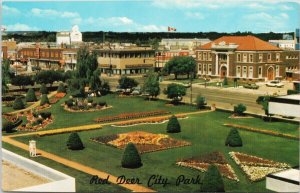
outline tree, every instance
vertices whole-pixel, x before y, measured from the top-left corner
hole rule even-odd
[[[182,85],[172,83],[168,85],[166,90],[164,91],[164,94],[168,95],[167,96],[167,98],[172,99],[172,102],[176,103],[182,100],[182,96],[185,96],[186,94],[186,88]]]
[[[57,90],[58,93],[66,93],[66,89],[63,83],[60,83]]]
[[[2,96],[8,91],[8,87],[7,85],[10,81],[12,74],[11,76],[10,69],[10,61],[7,59],[3,59],[2,64]]]
[[[227,77],[224,77],[223,84],[223,86],[228,85],[228,82]]]
[[[176,116],[172,115],[169,120],[169,121],[167,125],[167,132],[170,133],[177,133],[181,132],[181,127]]]
[[[125,76],[122,76],[118,81],[119,85],[121,89],[130,89],[137,86],[138,84],[138,83],[135,79],[129,78]]]
[[[196,105],[198,109],[204,109],[206,104],[207,104],[206,101],[205,97],[202,96],[198,96],[196,99]]]
[[[137,168],[142,166],[142,163],[140,155],[136,147],[133,143],[129,142],[126,147],[123,154],[121,163],[122,167],[127,168]]]
[[[47,94],[43,94],[41,98],[40,105],[41,106],[45,105],[46,104],[50,104]]]
[[[26,102],[33,102],[37,101],[37,96],[36,98],[35,91],[31,88],[27,91],[26,98]]]
[[[238,106],[234,106],[234,113],[235,113],[240,116],[243,116],[245,111],[247,110],[245,109],[247,109],[245,105],[241,104],[236,105]]]
[[[99,70],[95,70],[89,80],[89,86],[91,90],[97,91],[101,89],[101,83],[100,76],[100,72]]]
[[[83,47],[78,50],[77,55],[76,71],[75,76],[78,78],[87,78],[89,81],[89,79],[93,74],[96,69],[97,71],[98,66],[97,55],[95,52],[90,53],[87,47]]]
[[[110,91],[110,86],[108,82],[106,81],[102,81],[101,90],[100,91],[102,95],[105,95],[109,93]]]
[[[68,139],[67,144],[68,149],[75,150],[80,150],[84,149],[84,146],[78,134],[75,132],[76,133],[71,133]]]
[[[12,85],[19,86],[20,88],[24,87],[28,85],[32,85],[33,87],[34,83],[34,82],[30,76],[18,75],[14,77],[11,81]]]
[[[157,74],[151,72],[151,73],[148,74],[148,76],[145,81],[144,84],[143,90],[147,93],[153,98],[158,96],[160,92],[160,88]]]
[[[45,84],[42,84],[40,88],[40,93],[43,94],[48,94],[48,90]]]
[[[177,56],[175,57],[174,57],[166,63],[163,69],[163,71],[167,73],[168,74],[174,73],[176,79],[179,74],[186,74],[189,79],[190,73],[195,73],[196,67],[196,62],[194,58],[189,56]]]
[[[206,172],[204,177],[202,181],[202,184],[200,190],[202,192],[225,192],[224,185],[224,183],[221,175],[219,171],[217,166],[215,165],[210,165],[208,168],[207,172]]]
[[[237,129],[236,128],[232,128],[229,133],[226,139],[225,144],[227,146],[235,147],[239,147],[243,146],[242,140]]]
[[[50,84],[51,87],[53,83],[55,81],[62,81],[64,78],[62,72],[58,71],[51,70],[47,70],[45,71],[40,71],[35,77],[35,81],[40,84]]]
[[[13,109],[18,110],[26,108],[25,107],[25,105],[23,101],[20,97],[17,97],[14,102],[13,105]]]

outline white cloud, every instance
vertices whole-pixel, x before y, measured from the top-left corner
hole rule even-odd
[[[32,27],[25,24],[17,23],[12,25],[7,25],[6,27],[7,31],[37,31],[40,30],[36,27]]]
[[[219,8],[219,7],[218,3],[213,2],[215,1],[205,0],[200,1],[198,0],[153,0],[152,5],[161,8],[166,8],[173,9],[171,8],[188,9],[202,7],[204,7],[214,9]],[[224,0],[220,0],[218,1],[222,1]]]
[[[270,6],[263,5],[262,3],[249,3],[251,4],[246,4],[246,8],[247,7],[251,9],[259,10],[263,10],[270,9]]]
[[[87,24],[91,24],[99,26],[119,26],[130,25],[134,24],[133,20],[132,20],[127,17],[115,17],[105,18],[101,17],[97,18],[90,17],[82,21]]]
[[[144,32],[162,32],[167,30],[167,26],[159,26],[152,24],[148,25],[137,25],[137,28],[136,26],[135,31]]]
[[[71,21],[71,24],[76,25],[78,25],[82,23],[82,18],[78,17],[78,18],[71,19],[70,23]]]
[[[3,5],[2,7],[3,15],[7,16],[8,15],[13,15],[20,14],[20,11],[17,9],[13,7],[8,7],[10,6]]]
[[[293,10],[293,7],[286,5],[282,5],[281,8],[283,10]]]
[[[80,17],[78,13],[76,12],[72,12],[64,11],[62,12],[51,9],[44,9],[34,8],[32,9],[31,10],[31,14],[35,15],[33,16],[44,17],[50,17],[55,18],[59,17],[64,18],[71,18]]]
[[[202,20],[206,17],[201,13],[197,12],[187,12],[185,15],[186,17],[194,19]]]
[[[284,13],[281,13],[280,16],[287,19],[288,18],[289,18],[288,14]]]

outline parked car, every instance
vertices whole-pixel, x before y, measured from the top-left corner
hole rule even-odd
[[[271,87],[275,87],[280,88],[284,86],[285,85],[278,80],[274,80],[272,81],[271,81],[267,83],[266,82],[266,86]]]
[[[242,87],[250,89],[257,89],[260,87],[258,85],[254,84],[246,84]]]
[[[130,93],[133,95],[140,95],[141,93],[141,88],[139,87],[134,87],[132,92]]]
[[[117,87],[115,91],[115,92],[120,93],[126,92],[124,91],[126,90],[119,87]]]

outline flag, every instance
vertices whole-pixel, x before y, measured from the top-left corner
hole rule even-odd
[[[168,25],[168,29],[169,33],[171,31],[176,31],[176,28],[170,27]]]

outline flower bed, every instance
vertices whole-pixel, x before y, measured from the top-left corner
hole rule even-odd
[[[232,127],[238,129],[240,129],[248,131],[256,132],[270,135],[275,136],[283,137],[291,139],[299,140],[300,138],[296,136],[288,134],[285,134],[269,130],[267,130],[255,128],[250,127],[241,125],[233,124],[222,124],[225,126]]]
[[[254,181],[258,181],[264,179],[268,174],[276,172],[290,168],[289,164],[284,163],[276,162],[272,160],[269,160],[254,156],[238,152],[228,152],[231,157],[241,168],[245,173],[249,179],[250,180],[254,182]]]
[[[145,153],[163,150],[177,147],[181,147],[189,145],[191,145],[191,143],[189,142],[178,140],[171,138],[167,135],[163,134],[154,134],[146,132],[139,131],[135,131],[135,132],[124,133],[120,134],[116,134],[91,138],[92,141],[107,145],[109,145],[120,149],[124,149],[129,142],[130,142],[134,143],[140,153]]]
[[[46,114],[45,112],[39,113],[38,112],[34,113],[30,112],[27,112],[22,115],[25,116],[27,120],[27,123],[25,124],[20,125],[17,129],[17,130],[28,131],[36,131],[44,128],[49,125],[49,124],[53,122],[53,117],[50,112]]]
[[[56,103],[67,94],[65,93],[56,93],[54,97],[50,98],[49,102],[50,100],[50,104],[55,104]]]
[[[43,104],[45,105],[35,107],[34,109],[37,111],[40,111],[51,107],[51,105],[49,104]]]
[[[218,168],[222,176],[232,180],[239,181],[237,176],[232,168],[227,162],[224,156],[221,152],[213,152],[211,153],[186,159],[182,159],[176,162],[176,165],[186,167],[193,169],[200,170],[201,172],[205,172],[207,171],[210,164],[215,164]]]
[[[114,116],[109,116],[98,118],[97,118],[93,121],[99,122],[97,123],[112,121],[123,120],[137,118],[141,118],[151,116],[162,115],[171,113],[168,111],[162,110],[158,110],[156,111],[141,112],[129,113],[124,113]]]
[[[253,117],[248,115],[240,116],[236,114],[233,114],[227,118],[231,118],[236,119],[245,118],[255,118]]]
[[[159,124],[167,122],[171,116],[167,116],[167,117],[150,118],[137,120],[133,121],[126,121],[112,125],[112,126],[117,127],[123,127],[136,125],[143,124]],[[179,119],[181,119],[188,118],[184,115],[176,115],[176,117]]]

